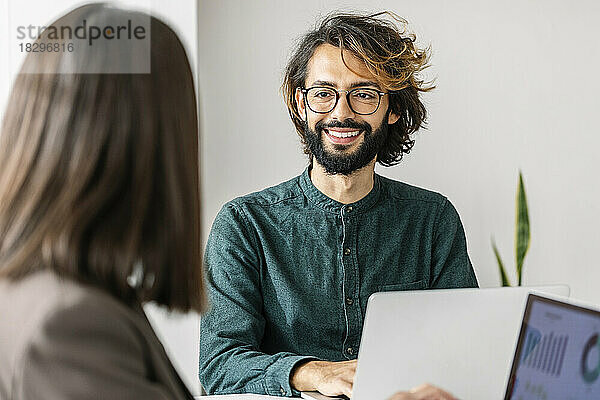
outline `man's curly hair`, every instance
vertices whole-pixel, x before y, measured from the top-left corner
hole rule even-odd
[[[295,97],[296,89],[304,87],[309,62],[316,48],[324,43],[339,47],[343,63],[350,69],[344,58],[344,50],[348,51],[361,60],[383,89],[389,92],[389,111],[400,117],[398,121],[389,127],[388,137],[377,155],[377,161],[384,166],[389,166],[399,163],[405,153],[409,153],[414,144],[410,135],[425,125],[426,109],[420,98],[419,92],[425,92],[435,88],[420,77],[420,72],[429,65],[429,49],[419,49],[415,44],[415,34],[407,34],[407,21],[388,11],[369,15],[336,12],[325,17],[317,27],[303,36],[296,47],[286,68],[282,89],[289,113],[304,146],[304,152],[310,156],[310,151],[306,145],[303,119],[300,117]]]

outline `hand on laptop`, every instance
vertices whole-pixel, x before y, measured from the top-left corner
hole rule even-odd
[[[348,361],[335,362],[323,361],[310,361],[296,366],[292,373],[290,380],[291,386],[297,390],[302,391],[317,391],[326,396],[335,396],[344,395],[350,398],[352,395],[353,382],[357,363],[356,359]]]
[[[423,384],[423,385],[416,387],[407,392],[399,392],[392,396],[389,400],[457,400],[454,396],[432,385],[428,384]]]

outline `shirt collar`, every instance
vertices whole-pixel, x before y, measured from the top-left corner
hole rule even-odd
[[[306,197],[315,205],[327,211],[338,213],[345,211],[344,213],[360,213],[365,211],[372,207],[377,201],[379,197],[381,184],[379,175],[374,173],[374,184],[372,190],[364,197],[356,202],[348,204],[344,204],[330,198],[317,189],[312,182],[309,175],[309,167],[307,167],[300,177],[299,184]]]

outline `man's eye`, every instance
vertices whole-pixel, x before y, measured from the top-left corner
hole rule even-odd
[[[320,91],[315,93],[314,97],[324,99],[324,98],[328,98],[333,96],[331,92],[325,91]]]
[[[371,100],[375,98],[376,97],[372,92],[368,91],[359,91],[354,93],[353,92],[353,96],[361,100]]]

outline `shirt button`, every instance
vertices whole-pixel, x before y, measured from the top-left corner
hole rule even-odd
[[[352,347],[348,347],[346,350],[347,354],[349,355],[353,355],[354,353],[354,349]]]
[[[344,255],[348,256],[349,255],[351,254],[351,250],[350,248],[346,248],[344,251]]]
[[[352,305],[353,303],[353,299],[349,297],[345,299],[347,300],[345,301],[347,305]]]
[[[280,387],[280,391],[281,395],[286,395],[286,392],[284,388]]]
[[[347,207],[347,212],[352,212],[353,208],[354,207],[351,206]]]

